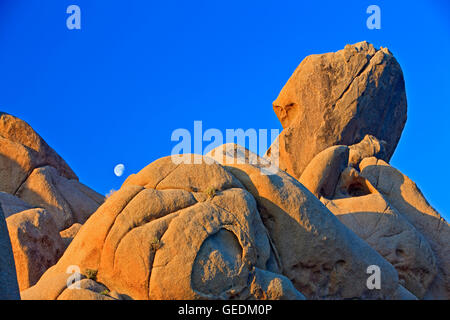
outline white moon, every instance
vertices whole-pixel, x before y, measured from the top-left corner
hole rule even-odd
[[[125,170],[125,166],[123,164],[119,164],[115,166],[114,170],[114,174],[118,177],[122,176]]]

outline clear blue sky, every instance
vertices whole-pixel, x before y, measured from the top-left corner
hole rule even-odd
[[[450,117],[450,1],[345,1],[345,5],[332,1],[222,1],[210,0],[198,1],[0,0],[0,110],[16,115],[30,123],[78,174],[82,182],[102,193],[118,188],[128,174],[138,171],[150,162],[169,154],[175,143],[170,141],[172,131],[178,127],[192,129],[194,120],[202,120],[204,128],[282,128],[272,109],[272,103],[291,74],[306,55],[341,50],[346,44],[366,40],[377,46],[386,46],[394,53],[403,69],[408,97],[408,120],[400,142],[391,163],[416,181],[431,203],[448,219],[450,215],[447,183],[450,179],[450,170],[446,167],[450,157],[448,121]],[[69,31],[66,27],[66,7],[71,4],[80,5],[82,15],[82,29]],[[381,30],[366,29],[366,7],[376,3],[381,9]],[[118,162],[126,165],[125,175],[119,178],[114,175],[113,168]]]

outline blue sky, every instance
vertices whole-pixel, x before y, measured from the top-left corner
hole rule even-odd
[[[119,187],[128,174],[136,172],[152,161],[169,154],[176,143],[170,141],[172,131],[178,128],[193,129],[193,120],[202,120],[204,128],[282,129],[272,109],[272,102],[302,59],[309,54],[336,51],[348,44],[366,40],[377,46],[387,47],[394,53],[404,71],[408,102],[408,119],[404,132],[391,163],[415,181],[435,208],[450,219],[450,208],[445,181],[450,181],[450,171],[446,167],[450,155],[448,121],[450,114],[450,1],[346,1],[344,5],[333,1],[198,1],[0,0],[0,110],[16,115],[30,123],[76,172],[82,182],[102,193]],[[66,9],[71,3],[81,7],[81,30],[67,30],[66,25]],[[371,30],[366,28],[366,7],[376,3],[381,9],[381,30]],[[113,170],[117,163],[123,163],[126,167],[124,177],[115,176]]]

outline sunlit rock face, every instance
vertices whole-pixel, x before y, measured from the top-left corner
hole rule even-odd
[[[378,50],[364,41],[337,52],[307,57],[291,77],[273,106],[285,129],[265,157],[260,157],[236,143],[215,148],[206,155],[184,155],[184,164],[169,156],[158,159],[126,179],[120,189],[111,194],[101,206],[104,198],[79,183],[68,167],[29,126],[10,116],[0,116],[0,173],[3,178],[0,196],[1,207],[7,214],[8,235],[4,219],[0,221],[0,298],[18,298],[17,278],[21,287],[21,299],[77,300],[168,299],[450,299],[449,224],[429,204],[414,182],[388,163],[400,137],[406,118],[406,100],[401,68],[387,49]],[[280,169],[275,165],[274,150],[278,145]],[[375,290],[370,280],[377,277],[381,286]],[[118,167],[114,174],[123,175],[125,167]],[[12,127],[28,134],[12,133]],[[13,266],[14,260],[17,266],[17,277]],[[367,270],[375,270],[373,278]]]
[[[15,300],[20,299],[19,289],[16,272],[15,263],[11,246],[11,243],[2,209],[0,207],[0,300]]]
[[[24,121],[6,113],[0,112],[0,191],[16,196],[32,207],[44,208],[51,214],[57,227],[61,231],[69,227],[74,223],[83,223],[99,206],[104,201],[104,197],[78,181],[78,177],[61,157]],[[2,195],[1,199],[6,200],[2,204],[12,200]]]
[[[65,161],[26,122],[6,113],[0,112],[0,205],[3,212],[1,219],[6,221],[8,240],[2,240],[3,250],[12,249],[15,265],[1,265],[2,275],[11,274],[9,288],[13,284],[23,290],[35,284],[46,270],[56,264],[66,248],[59,232],[72,226],[76,223],[84,223],[97,209],[104,200],[103,196],[79,182],[78,178]],[[6,264],[8,256],[5,250],[1,252]],[[0,297],[5,288],[0,283]]]
[[[348,45],[342,50],[335,52],[308,56],[299,65],[281,91],[278,97],[273,103],[273,107],[284,129],[280,135],[277,142],[268,152],[269,158],[274,148],[279,148],[279,167],[298,179],[313,157],[328,147],[335,145],[351,145],[361,141],[368,133],[387,143],[382,159],[388,161],[391,157],[400,138],[407,116],[407,108],[404,79],[400,66],[391,53],[385,48],[378,50],[365,41],[352,45]]]

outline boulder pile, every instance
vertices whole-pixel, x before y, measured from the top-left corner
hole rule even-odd
[[[97,300],[222,299],[293,300],[316,299],[450,299],[450,227],[440,214],[432,208],[414,182],[389,164],[405,125],[407,107],[404,81],[400,65],[389,51],[361,41],[338,52],[309,56],[301,63],[282,90],[272,106],[284,129],[263,158],[236,144],[225,144],[204,155],[185,155],[183,163],[175,162],[171,156],[160,158],[126,179],[121,188],[106,199],[82,184],[64,160],[25,122],[3,112],[0,117],[0,299]],[[275,163],[279,164],[279,171],[268,174],[264,168]]]

